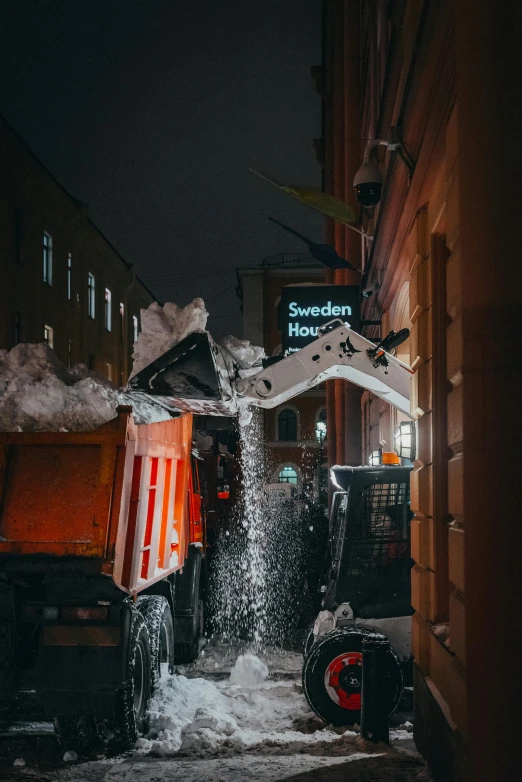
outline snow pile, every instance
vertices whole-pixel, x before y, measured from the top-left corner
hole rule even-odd
[[[173,753],[200,757],[228,753],[235,754],[254,748],[259,752],[281,752],[286,745],[311,747],[333,742],[341,742],[352,751],[351,743],[356,734],[348,730],[342,735],[327,729],[309,730],[310,721],[315,722],[303,696],[300,685],[292,681],[267,681],[268,670],[264,662],[252,654],[238,657],[228,681],[214,683],[202,678],[190,679],[179,674],[162,678],[149,705],[149,732],[147,737],[139,740],[136,746],[141,750],[163,755]]]
[[[154,301],[147,309],[140,310],[141,330],[137,340],[134,344],[132,377],[176,345],[191,333],[205,331],[208,316],[203,299],[197,298],[183,308],[168,301],[163,307]]]
[[[268,668],[263,661],[256,656],[251,654],[240,655],[237,659],[231,671],[230,678],[231,684],[236,684],[242,687],[251,687],[260,684],[268,678],[269,673]]]
[[[261,360],[266,357],[264,348],[252,345],[248,340],[241,340],[229,334],[221,340],[219,346],[229,352],[241,370],[251,369],[255,364],[260,365]]]
[[[0,431],[90,431],[102,425],[116,416],[117,405],[132,405],[134,420],[138,423],[150,423],[170,418],[169,414],[151,400],[133,398],[117,389],[114,385],[82,364],[77,365],[71,369],[65,367],[51,348],[46,343],[30,344],[21,343],[10,351],[0,350]]]

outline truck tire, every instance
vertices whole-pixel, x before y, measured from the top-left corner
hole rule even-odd
[[[73,750],[81,754],[90,750],[97,744],[98,738],[97,726],[94,718],[86,716],[76,717],[65,716],[54,718],[53,722],[55,734],[59,743],[64,750]]]
[[[175,644],[175,660],[176,664],[186,664],[194,662],[199,655],[199,644],[201,636],[203,632],[204,622],[204,605],[202,600],[198,600],[197,611],[195,621],[195,635],[192,642],[182,643]]]
[[[362,640],[369,632],[359,628],[350,630],[336,629],[324,635],[314,644],[305,660],[303,668],[303,688],[305,696],[312,710],[325,722],[336,725],[347,725],[360,724],[361,714],[362,654]],[[382,695],[386,700],[389,714],[393,712],[400,698],[402,690],[402,676],[399,661],[395,653],[391,649],[388,657],[390,688]]]
[[[116,734],[116,742],[121,749],[130,749],[135,743],[138,737],[146,731],[146,717],[147,705],[151,695],[152,685],[151,646],[145,619],[140,611],[133,607],[130,627],[128,649],[126,664],[126,687],[118,693],[115,724]]]
[[[151,656],[152,692],[156,687],[162,674],[162,666],[168,666],[168,672],[172,674],[174,667],[174,626],[171,608],[167,599],[158,595],[146,595],[138,599],[136,604],[138,611],[142,614],[149,633]]]

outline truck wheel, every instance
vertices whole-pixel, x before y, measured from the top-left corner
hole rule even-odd
[[[126,677],[127,685],[118,695],[118,700],[116,712],[116,722],[117,742],[120,748],[129,749],[134,745],[137,739],[146,729],[146,715],[147,705],[151,695],[152,683],[151,648],[148,631],[145,620],[140,612],[133,607],[132,613],[126,670]]]
[[[175,660],[176,664],[186,664],[194,662],[199,657],[199,644],[201,636],[203,632],[204,622],[204,605],[202,600],[199,600],[195,619],[195,636],[192,642],[182,643],[175,644]]]
[[[171,608],[166,598],[158,595],[148,595],[139,598],[136,604],[138,610],[144,618],[149,634],[151,653],[152,691],[154,691],[162,674],[162,665],[164,673],[167,668],[169,673],[173,673],[174,663],[174,626]]]
[[[303,685],[304,693],[311,708],[323,721],[336,725],[347,725],[360,724],[361,712],[362,658],[362,641],[367,632],[361,629],[353,630],[336,629],[325,635],[314,644],[305,660],[303,671]],[[388,657],[390,687],[382,696],[386,699],[388,714],[394,710],[400,698],[402,690],[402,676],[398,659],[394,652],[390,651]]]
[[[55,734],[61,747],[65,750],[73,750],[80,753],[89,751],[96,745],[98,736],[95,718],[86,716],[76,717],[63,716],[54,718],[53,722]]]

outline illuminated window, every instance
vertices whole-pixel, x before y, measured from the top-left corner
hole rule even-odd
[[[105,312],[105,326],[106,330],[110,332],[112,329],[112,296],[111,291],[107,288],[105,288],[104,300]]]
[[[124,340],[124,332],[125,310],[124,303],[120,302],[119,308],[120,318],[120,336],[122,343]]]
[[[110,381],[112,382],[112,364],[108,361],[105,366],[105,370],[106,378]]]
[[[315,435],[317,441],[322,444],[326,440],[327,436],[327,430],[326,407],[320,412],[316,422]]]
[[[70,252],[67,259],[67,299],[71,301],[72,273],[72,257]]]
[[[297,441],[297,415],[295,411],[290,408],[285,408],[279,412],[278,421],[278,439],[281,441]]]
[[[278,482],[285,483],[289,483],[297,486],[297,478],[298,478],[296,470],[288,465],[283,467],[279,474],[278,478]]]
[[[54,333],[53,328],[48,325],[44,325],[44,341],[48,344],[50,348],[54,348]]]
[[[46,232],[44,232],[43,239],[43,281],[49,285],[52,285],[52,236]]]
[[[133,316],[133,341],[136,342],[138,338],[138,318],[137,316]]]
[[[88,316],[95,320],[95,278],[92,273],[88,273]]]

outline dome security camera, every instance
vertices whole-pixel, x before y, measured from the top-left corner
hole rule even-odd
[[[373,207],[379,203],[381,196],[383,183],[382,176],[377,166],[371,163],[370,160],[365,158],[363,164],[356,173],[353,181],[353,185],[358,202],[364,207],[369,208]]]

